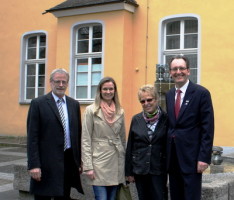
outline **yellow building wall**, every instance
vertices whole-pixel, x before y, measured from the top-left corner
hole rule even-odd
[[[64,1],[62,0],[54,0],[50,1],[44,0],[32,0],[19,1],[11,0],[2,2],[0,10],[2,19],[0,21],[1,30],[0,37],[1,46],[0,51],[0,61],[1,71],[0,76],[2,83],[2,87],[0,91],[1,98],[0,102],[2,106],[0,117],[0,134],[11,135],[26,135],[26,118],[29,105],[19,105],[20,64],[21,40],[24,33],[39,30],[47,31],[48,52],[47,56],[46,81],[46,87],[47,93],[50,89],[49,82],[49,75],[54,67],[63,67],[69,70],[71,63],[70,57],[71,49],[71,36],[72,26],[79,22],[90,20],[99,20],[103,22],[104,26],[104,76],[112,76],[117,82],[121,102],[125,110],[126,116],[127,133],[131,117],[142,110],[137,98],[137,92],[139,87],[147,83],[154,84],[156,65],[159,61],[159,44],[160,20],[166,17],[189,13],[199,16],[200,22],[200,38],[201,40],[199,53],[200,57],[200,84],[206,87],[210,90],[213,100],[215,115],[215,137],[214,144],[221,146],[234,146],[234,131],[232,125],[234,109],[232,108],[234,92],[232,79],[233,75],[232,64],[234,60],[233,52],[234,48],[234,40],[232,39],[234,14],[233,11],[234,5],[232,0],[221,1],[217,0],[209,1],[195,0],[166,0],[162,1],[156,0],[137,0],[139,6],[133,14],[126,11],[118,11],[57,18],[50,14],[41,15],[44,10],[48,9]],[[86,106],[82,105],[82,112]]]
[[[0,78],[2,85],[0,92],[1,99],[0,100],[1,107],[0,116],[0,135],[14,135],[21,136],[26,135],[26,122],[28,107],[28,105],[19,105],[20,79],[20,66],[21,44],[22,35],[28,32],[42,30],[47,32],[48,36],[48,52],[51,54],[46,56],[49,57],[47,64],[47,71],[50,71],[55,64],[55,58],[54,49],[56,49],[56,23],[57,19],[51,15],[41,15],[45,10],[63,1],[64,0],[54,0],[50,1],[44,0],[32,0],[34,1],[26,0],[24,1],[11,0],[7,1],[2,1],[0,11],[1,11],[0,24],[1,29],[0,38],[0,42],[1,46],[0,51],[0,65],[1,69]]]

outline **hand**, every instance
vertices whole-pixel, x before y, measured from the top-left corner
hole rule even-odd
[[[134,183],[135,181],[134,176],[128,176],[126,177],[127,181],[129,181],[130,183]]]
[[[197,166],[197,173],[202,173],[207,169],[209,165],[207,163],[200,161],[198,161]]]
[[[91,180],[95,179],[95,175],[94,170],[87,170],[89,171],[85,171],[85,173]]]
[[[39,168],[36,168],[29,170],[29,174],[33,179],[37,181],[41,181],[41,169]]]

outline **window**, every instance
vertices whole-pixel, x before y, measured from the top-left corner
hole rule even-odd
[[[74,67],[74,86],[71,85],[73,91],[71,91],[75,99],[79,99],[80,101],[87,102],[92,101],[95,97],[97,86],[102,76],[103,69],[102,62],[103,33],[101,24],[90,24],[88,25],[83,25],[74,28],[75,32],[74,36],[75,38],[74,59],[73,63]]]
[[[192,18],[182,18],[165,21],[163,24],[163,36],[162,55],[162,59],[164,64],[167,64],[173,55],[182,54],[186,55],[189,59],[190,63],[190,69],[191,73],[190,78],[193,82],[197,83],[198,82],[197,78],[198,58],[198,20],[195,18],[190,17]]]
[[[45,91],[45,70],[46,48],[46,35],[41,33],[37,34],[29,34],[24,36],[23,39],[23,50],[22,54],[21,75],[21,99],[20,97],[21,102],[30,102],[30,100],[39,96],[44,95]]]
[[[160,104],[165,110],[165,96],[168,90],[174,86],[173,80],[170,77],[169,69],[168,64],[172,56],[180,54],[183,54],[187,56],[190,62],[190,80],[197,84],[198,80],[198,62],[199,56],[198,58],[199,44],[199,22],[197,17],[179,16],[175,16],[177,17],[163,19],[161,24],[160,45],[161,50],[159,57],[159,64],[156,65],[156,86],[158,90],[161,100]]]

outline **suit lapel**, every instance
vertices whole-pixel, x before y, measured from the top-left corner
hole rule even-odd
[[[168,106],[167,104],[168,110],[167,108],[168,116],[169,116],[173,118],[172,121],[174,122],[176,121],[174,109],[175,103],[175,88],[174,88],[170,90],[168,94],[168,103],[167,101]]]
[[[62,126],[62,123],[59,113],[56,103],[53,97],[51,92],[47,94],[47,102],[49,105],[52,111],[56,116],[61,124]]]
[[[161,114],[160,114],[158,122],[155,128],[155,130],[152,138],[152,142],[157,140],[157,139],[161,137],[162,134],[164,134],[164,132],[160,130],[163,128],[166,121],[165,119],[165,115],[163,111],[161,109]]]
[[[137,121],[139,125],[140,129],[140,131],[141,129],[144,137],[145,138],[149,141],[150,141],[148,133],[148,129],[147,125],[143,116],[143,115],[142,111],[137,117]]]

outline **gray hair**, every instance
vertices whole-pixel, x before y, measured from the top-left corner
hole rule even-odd
[[[67,77],[67,82],[69,82],[69,74],[65,69],[61,68],[56,68],[58,69],[55,69],[51,72],[50,77],[50,82],[53,81],[54,75],[57,73],[61,74],[65,74]]]

